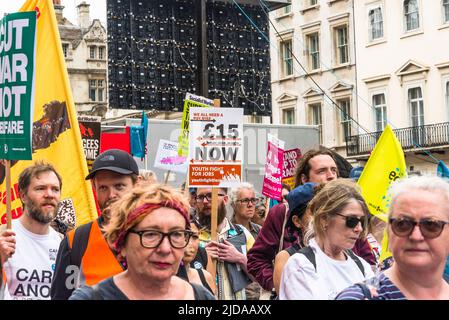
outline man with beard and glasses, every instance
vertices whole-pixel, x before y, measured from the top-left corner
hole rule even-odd
[[[247,273],[246,268],[247,261],[246,254],[253,244],[254,239],[250,232],[244,227],[240,225],[231,223],[226,217],[226,205],[228,201],[227,188],[219,188],[218,193],[217,234],[217,241],[211,241],[210,228],[211,230],[211,222],[212,188],[197,188],[196,197],[199,221],[202,227],[199,234],[200,240],[200,245],[205,247],[209,258],[215,259],[216,267],[218,300],[246,300],[245,287],[252,282]],[[208,263],[207,269],[210,273],[212,263]]]
[[[50,289],[56,257],[62,236],[49,225],[56,216],[61,194],[62,181],[60,176],[51,164],[39,162],[27,168],[20,174],[18,184],[19,195],[23,206],[23,213],[20,218],[12,221],[12,230],[7,229],[2,232],[0,238],[0,257],[8,290],[5,293],[5,299],[11,298],[15,300],[39,300],[50,299]]]
[[[97,202],[101,212],[100,217],[69,232],[61,243],[58,254],[54,276],[51,289],[51,299],[67,300],[75,289],[84,284],[92,286],[105,279],[121,272],[127,267],[117,260],[116,253],[110,248],[103,235],[103,229],[110,221],[109,205],[118,200],[133,189],[139,180],[139,169],[137,163],[131,155],[124,151],[116,149],[110,149],[99,155],[93,163],[92,170],[85,180],[91,179],[96,195]]]

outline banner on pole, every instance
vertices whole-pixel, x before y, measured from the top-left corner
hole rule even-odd
[[[285,142],[270,134],[268,134],[267,159],[265,166],[265,173],[264,177],[262,190],[262,194],[270,198],[282,201],[282,174],[284,148]]]
[[[22,216],[22,205],[18,192],[18,178],[21,172],[36,161],[40,160],[51,163],[62,177],[63,185],[60,204],[56,219],[64,222],[71,227],[88,222],[98,217],[97,211],[90,181],[85,181],[88,171],[82,145],[82,141],[61,44],[56,17],[53,6],[52,0],[27,0],[19,11],[24,12],[31,12],[37,17],[36,28],[35,88],[32,145],[32,161],[21,160],[11,162],[11,206],[13,219]],[[4,174],[4,167],[0,165],[0,191],[3,196],[6,192],[6,186]],[[6,204],[2,201],[0,205],[1,222],[5,223]]]
[[[201,108],[195,107],[190,109],[189,159],[189,164],[188,185],[191,187],[233,187],[237,186],[241,183],[243,156],[243,108]]]
[[[162,169],[186,174],[188,167],[188,163],[186,158],[178,155],[178,143],[167,140],[161,139],[159,142],[158,150],[155,158],[154,167]]]
[[[36,38],[36,11],[28,12],[12,13],[0,20],[0,159],[13,160],[32,160],[32,123],[34,107],[35,56]]]
[[[181,131],[180,135],[178,139],[178,156],[188,157],[189,149],[189,131],[190,109],[193,107],[214,107],[213,100],[207,99],[207,98],[188,93],[187,94],[184,102],[183,115],[181,125]]]

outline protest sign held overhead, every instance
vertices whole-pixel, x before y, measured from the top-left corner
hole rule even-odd
[[[292,189],[295,187],[295,170],[298,162],[302,155],[300,149],[297,148],[284,151],[283,159],[282,182],[283,183],[287,185]]]
[[[189,131],[190,109],[193,107],[214,107],[214,101],[207,98],[188,93],[187,94],[184,102],[183,115],[181,125],[181,132],[178,141],[178,155],[180,156],[187,157],[189,150]]]
[[[281,140],[270,134],[268,135],[267,158],[265,166],[265,173],[263,183],[262,194],[270,198],[282,201],[282,188],[283,162],[284,148],[285,142]]]
[[[56,218],[72,226],[85,223],[98,217],[90,181],[85,181],[88,171],[82,146],[82,142],[60,40],[53,4],[51,0],[27,0],[19,11],[32,13],[37,17],[36,30],[35,85],[32,145],[32,161],[21,160],[17,162],[12,161],[11,170],[11,194],[12,218],[18,218],[22,213],[22,205],[18,192],[18,177],[21,172],[36,161],[41,160],[51,163],[61,175],[63,183],[60,205]],[[0,191],[3,196],[6,190],[4,175],[4,167],[0,165]],[[0,204],[1,222],[5,222],[5,204],[2,200]]]
[[[189,159],[189,170],[188,185],[191,187],[208,187],[212,186],[221,187],[233,187],[238,185],[241,181],[241,176],[243,157],[243,109],[239,108],[190,108]]]
[[[78,118],[81,136],[82,138],[84,152],[89,170],[91,169],[93,162],[97,157],[100,153],[101,139],[101,117],[91,116],[80,116]]]
[[[185,174],[187,171],[188,163],[186,158],[178,155],[178,143],[162,139],[159,142],[158,149],[155,160],[154,167],[166,170],[168,170]]]
[[[34,107],[34,91],[36,20],[36,11],[10,14],[0,20],[0,159],[15,160],[32,160],[32,123]]]

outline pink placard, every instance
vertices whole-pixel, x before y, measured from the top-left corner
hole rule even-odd
[[[262,194],[270,198],[282,201],[282,181],[283,167],[284,141],[282,141],[273,136],[268,135],[267,158],[265,166],[265,172],[262,191]]]

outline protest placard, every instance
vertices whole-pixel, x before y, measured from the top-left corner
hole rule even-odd
[[[36,12],[30,12],[12,13],[0,20],[0,159],[15,160],[32,160],[32,126],[34,99],[35,64]]]
[[[295,172],[297,164],[302,155],[300,149],[296,148],[284,151],[283,160],[283,167],[282,182],[290,187],[290,189],[293,189],[295,185]]]
[[[100,153],[101,139],[101,117],[89,116],[80,116],[78,118],[80,130],[83,146],[84,152],[89,170],[91,170],[93,162],[97,157]]]
[[[204,97],[195,95],[193,94],[187,93],[184,103],[183,114],[181,125],[181,131],[180,135],[178,139],[178,155],[180,156],[187,157],[189,150],[189,131],[190,109],[193,107],[213,107],[214,105],[213,100],[208,99]]]
[[[154,163],[154,167],[166,170],[182,173],[186,174],[188,167],[188,163],[186,158],[178,155],[178,143],[167,140],[161,139],[159,142],[158,149]]]
[[[268,135],[267,158],[265,166],[265,173],[263,183],[262,194],[270,198],[282,201],[282,176],[283,158],[284,148],[285,142],[281,140],[270,134]]]
[[[188,185],[191,187],[234,187],[240,184],[243,158],[243,109],[239,108],[190,108],[189,159],[189,164]]]

